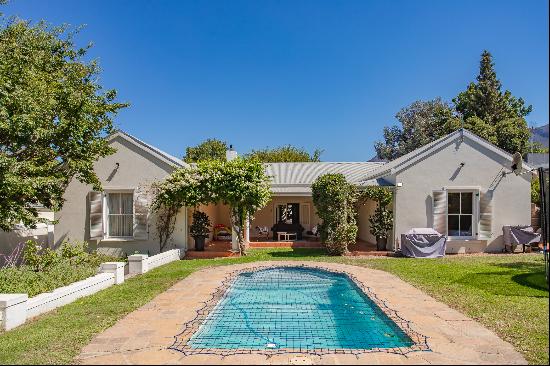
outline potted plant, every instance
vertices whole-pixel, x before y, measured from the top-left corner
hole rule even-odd
[[[370,230],[371,234],[376,237],[377,250],[381,251],[386,250],[387,241],[388,233],[392,228],[393,224],[393,216],[392,212],[383,207],[379,204],[375,210],[374,214],[370,216],[369,221],[371,225]]]
[[[193,238],[195,242],[195,250],[199,251],[203,251],[205,246],[205,240],[208,236],[210,231],[209,230],[211,223],[207,214],[203,212],[199,211],[194,211],[193,216],[193,222],[190,228],[190,234]]]

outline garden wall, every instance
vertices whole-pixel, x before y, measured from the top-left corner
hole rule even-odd
[[[91,295],[113,285],[124,283],[126,262],[107,262],[102,264],[98,274],[81,281],[29,298],[27,294],[0,294],[0,330],[10,330],[26,322],[26,320],[72,302],[80,298]],[[184,253],[182,249],[174,249],[149,257],[145,255],[133,255],[129,257],[129,275],[137,275],[145,273],[152,269],[174,261],[179,260],[183,257]]]

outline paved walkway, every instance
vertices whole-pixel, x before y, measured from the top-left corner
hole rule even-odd
[[[192,274],[144,306],[128,315],[112,327],[95,337],[89,345],[84,348],[77,361],[83,364],[374,364],[526,364],[524,358],[509,344],[498,338],[495,334],[469,318],[430,297],[407,283],[386,272],[343,264],[292,261],[288,262],[261,262],[204,269]],[[383,352],[376,352],[357,355],[345,354],[310,355],[290,354],[281,354],[269,356],[254,354],[228,356],[208,355],[203,354],[186,356],[180,352],[167,349],[174,343],[174,336],[182,332],[185,323],[195,318],[197,310],[201,308],[228,275],[237,270],[269,265],[305,265],[346,272],[352,275],[403,318],[409,321],[412,330],[428,337],[427,341],[430,351],[411,352],[403,355]]]

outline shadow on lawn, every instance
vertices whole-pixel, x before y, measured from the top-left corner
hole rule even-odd
[[[502,263],[496,264],[497,267],[506,268],[514,270],[510,272],[520,271],[524,271],[528,273],[520,273],[512,276],[512,280],[518,284],[524,286],[529,287],[536,290],[548,291],[548,285],[545,278],[544,271],[544,264],[540,263],[526,262],[518,262],[514,263]]]
[[[275,251],[269,252],[270,257],[278,258],[295,258],[312,257],[327,256],[325,249],[302,248],[293,248],[289,251]]]
[[[520,274],[512,276],[512,280],[520,285],[529,287],[536,290],[548,291],[547,283],[545,277],[545,273],[539,272],[541,273],[528,273]],[[542,297],[549,297],[547,295]]]
[[[475,287],[495,295],[531,297],[538,298],[548,298],[549,294],[544,272],[544,268],[542,264],[530,262],[517,262],[513,263],[499,263],[491,264],[491,266],[499,268],[498,271],[481,272],[465,276],[458,281],[468,287]]]

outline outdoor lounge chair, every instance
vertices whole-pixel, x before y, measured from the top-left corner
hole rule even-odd
[[[316,225],[310,230],[306,231],[306,234],[304,235],[306,238],[310,238],[317,239],[319,235],[319,232],[318,225]]]
[[[257,226],[256,225],[256,229],[258,237],[258,238],[263,239],[269,239],[269,228],[266,226],[261,226],[263,227]]]

